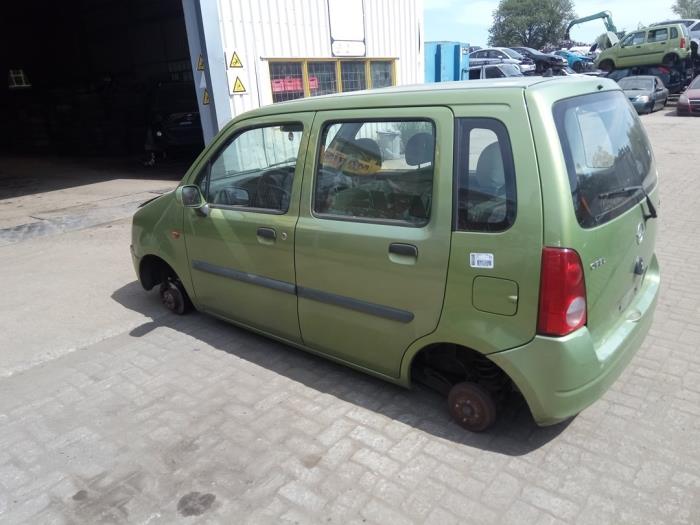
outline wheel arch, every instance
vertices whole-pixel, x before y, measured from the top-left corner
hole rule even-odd
[[[401,374],[402,384],[410,388],[413,381],[414,368],[419,361],[428,353],[447,348],[453,348],[458,352],[463,353],[471,359],[478,360],[486,360],[503,373],[512,382],[514,381],[507,373],[486,354],[477,350],[461,344],[444,341],[433,341],[418,346],[407,351],[402,361]]]
[[[142,286],[146,290],[150,290],[156,285],[161,283],[168,276],[173,276],[179,279],[180,277],[171,265],[164,259],[158,255],[148,254],[142,257],[139,263],[139,280]]]

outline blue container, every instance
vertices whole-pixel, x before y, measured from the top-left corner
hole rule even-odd
[[[425,83],[446,81],[461,80],[461,72],[468,69],[469,63],[468,53],[469,47],[468,43],[440,41],[438,42],[425,42]]]

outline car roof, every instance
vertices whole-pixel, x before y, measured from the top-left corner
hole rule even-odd
[[[607,88],[616,88],[616,84],[611,80],[589,77],[549,77],[526,76],[497,79],[470,80],[399,86],[304,98],[268,105],[251,111],[245,114],[246,118],[296,112],[309,112],[331,110],[382,108],[394,107],[458,105],[467,102],[462,95],[491,93],[495,90],[523,91],[535,89],[539,86],[558,84],[569,85],[576,83],[597,83],[591,86],[592,91],[596,85],[600,88],[607,83]]]

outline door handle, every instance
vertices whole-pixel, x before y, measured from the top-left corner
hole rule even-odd
[[[417,247],[411,244],[401,243],[391,243],[389,247],[389,252],[396,255],[411,256],[417,259],[418,253]]]
[[[276,238],[276,232],[274,229],[265,227],[259,227],[257,230],[257,236],[260,237],[271,240],[275,240]]]

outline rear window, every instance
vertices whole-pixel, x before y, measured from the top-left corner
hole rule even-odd
[[[552,110],[566,163],[576,217],[583,228],[590,228],[608,222],[639,203],[644,195],[639,191],[619,191],[632,186],[643,186],[646,191],[650,191],[656,183],[656,172],[652,169],[653,161],[651,149],[645,132],[635,111],[621,92],[615,91],[581,96],[556,102]]]

